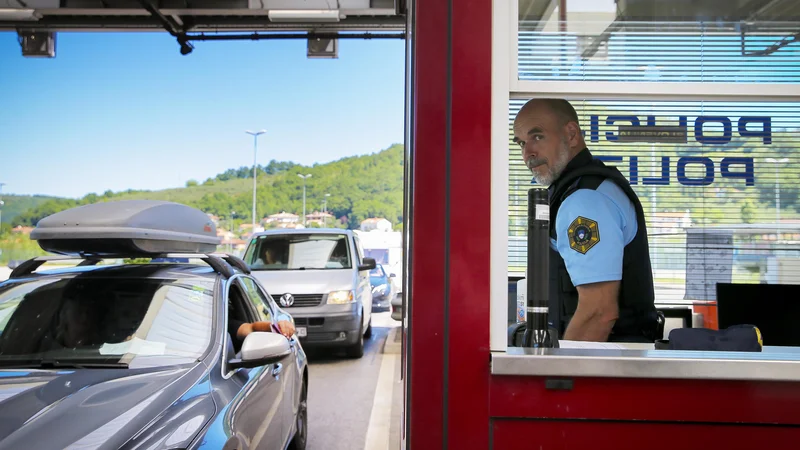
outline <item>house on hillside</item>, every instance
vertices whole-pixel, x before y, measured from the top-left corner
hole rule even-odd
[[[34,228],[25,226],[18,225],[12,229],[12,233],[28,235],[32,232]]]
[[[319,212],[315,211],[315,212],[306,215],[306,221],[307,225],[316,224],[323,227],[332,225],[335,219],[333,215],[329,213],[325,212]]]
[[[240,233],[243,238],[249,238],[253,233],[257,233],[265,230],[263,227],[259,225],[256,226],[254,231],[253,228],[252,223],[242,223],[239,227]]]
[[[269,224],[273,224],[279,226],[282,224],[295,224],[300,222],[300,216],[295,214],[289,213],[283,211],[276,214],[269,215],[264,221],[264,223]]]
[[[230,240],[236,238],[236,234],[231,231],[223,228],[217,228],[216,232],[217,236],[223,239],[224,240]]]
[[[388,232],[392,231],[392,225],[390,221],[384,218],[368,218],[361,222],[360,227],[361,231],[367,232],[372,231],[379,231]]]

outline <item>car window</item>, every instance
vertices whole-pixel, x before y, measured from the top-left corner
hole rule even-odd
[[[273,322],[273,317],[275,312],[269,300],[259,288],[254,280],[250,278],[242,277],[239,280],[244,287],[247,296],[253,307],[258,312],[258,320]]]
[[[264,235],[252,240],[246,252],[244,259],[252,270],[271,270],[348,269],[352,267],[352,261],[346,235],[342,234],[316,233],[315,232],[279,235]]]
[[[173,364],[177,361],[192,362],[202,356],[210,345],[213,327],[214,279],[165,279],[138,277],[95,276],[91,273],[67,278],[54,278],[26,283],[6,283],[0,287],[0,368],[5,360],[28,360],[53,359],[66,362],[73,360],[97,360],[134,363],[137,357],[146,357],[148,365]]]

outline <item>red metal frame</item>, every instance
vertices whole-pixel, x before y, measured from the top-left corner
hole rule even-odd
[[[751,382],[632,379],[575,379],[572,390],[546,390],[543,378],[490,376],[489,325],[491,114],[491,50],[492,0],[415,0],[413,39],[414,121],[412,125],[414,178],[410,219],[412,227],[409,317],[407,355],[408,420],[407,449],[449,448],[460,449],[515,448],[526,445],[544,449],[599,448],[726,448],[796,448],[800,438],[800,383]]]
[[[448,82],[446,69],[447,53],[447,27],[442,18],[447,16],[447,2],[432,0],[418,0],[414,6],[416,23],[413,32],[415,71],[412,78],[415,85],[413,136],[414,180],[410,218],[414,236],[410,246],[413,262],[409,273],[411,288],[411,299],[408,306],[409,322],[408,330],[410,343],[406,348],[409,357],[407,361],[408,405],[410,412],[408,442],[409,448],[439,448],[443,438],[442,406],[444,387],[442,375],[443,343],[445,279],[445,188],[445,160],[447,93]]]
[[[414,177],[412,215],[413,241],[411,247],[413,262],[411,271],[410,340],[410,419],[409,448],[485,448],[489,434],[488,420],[489,302],[489,236],[491,115],[491,0],[417,0],[415,4],[416,24],[413,31],[415,67]]]

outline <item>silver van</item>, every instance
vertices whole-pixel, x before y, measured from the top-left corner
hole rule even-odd
[[[274,229],[254,234],[245,250],[244,259],[251,269],[252,274],[294,319],[298,337],[304,347],[333,346],[344,347],[350,357],[361,357],[364,352],[364,339],[371,336],[372,293],[369,272],[376,267],[375,259],[365,257],[358,236],[351,230],[306,228],[302,229]]]

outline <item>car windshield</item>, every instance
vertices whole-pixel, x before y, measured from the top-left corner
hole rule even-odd
[[[385,277],[385,275],[380,265],[378,265],[378,266],[370,271],[369,275],[373,278],[380,278]]]
[[[297,270],[320,269],[348,269],[352,267],[351,257],[346,234],[318,234],[310,233],[305,234],[271,235],[261,236],[251,242],[245,255],[245,260],[253,270]]]
[[[104,364],[133,367],[179,364],[195,361],[205,353],[211,342],[214,280],[201,278],[165,279],[142,277],[98,276],[90,272],[71,277],[48,278],[20,283],[12,281],[0,284],[0,367],[27,366],[48,362],[53,366]]]

